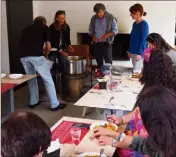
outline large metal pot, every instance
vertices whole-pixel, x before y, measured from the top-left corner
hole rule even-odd
[[[86,61],[84,57],[78,56],[69,56],[65,58],[65,65],[64,72],[67,74],[83,74],[85,71],[86,70],[85,65],[85,61]]]

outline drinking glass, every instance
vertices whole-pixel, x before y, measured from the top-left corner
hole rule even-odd
[[[106,88],[109,93],[115,92],[116,91],[118,86],[120,85],[121,81],[116,81],[112,79],[110,79],[107,81]]]
[[[106,122],[108,118],[107,118],[110,114],[104,111],[104,119]]]
[[[81,129],[80,128],[72,127],[70,131],[70,136],[71,134],[72,141],[75,146],[79,144],[81,135]]]
[[[116,81],[114,87],[114,91],[116,92],[120,92],[121,91],[119,87],[122,81]]]
[[[127,71],[123,71],[125,72],[122,72],[121,77],[122,75],[122,80],[129,78],[131,75],[132,74]]]
[[[116,88],[115,83],[111,75],[110,75],[106,85],[106,90],[107,88],[109,98],[108,101],[108,105],[111,105],[110,101],[113,99],[113,96],[110,94],[116,90]]]

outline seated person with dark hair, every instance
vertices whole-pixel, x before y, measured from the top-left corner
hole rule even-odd
[[[144,85],[138,97],[141,97],[146,90],[151,87],[156,86],[164,87],[169,89],[175,92],[176,90],[176,74],[172,67],[172,63],[171,59],[166,53],[159,50],[152,50],[152,52],[148,63],[146,68],[146,64],[144,64],[144,68],[142,72],[142,77],[140,78],[140,82]],[[138,103],[135,104],[136,108],[131,112],[121,117],[116,117],[115,115],[109,116],[108,115],[108,119],[112,121],[117,125],[119,125],[128,124],[129,128],[130,129],[125,132],[127,136],[128,137],[134,137],[137,135],[136,134],[142,138],[144,138],[148,137],[148,131],[143,122],[141,115],[141,111]],[[137,152],[136,149],[126,149],[126,147],[121,146],[119,147],[118,148],[118,156],[123,157],[134,157],[138,156],[143,157],[146,156],[142,154]],[[108,131],[104,131],[97,129],[99,130],[94,130],[99,133],[105,132],[109,134],[109,133],[113,135],[115,133]],[[147,105],[151,106],[150,104]]]
[[[48,147],[50,145],[51,137],[51,133],[50,129],[47,125],[41,118],[34,114],[29,112],[15,112],[10,115],[10,117],[2,124],[1,129],[1,153],[2,157],[42,157],[43,153]]]
[[[146,89],[138,98],[136,104],[138,105],[142,120],[147,131],[149,136],[145,138],[138,136],[128,136],[123,133],[112,132],[103,128],[98,128],[94,130],[94,137],[99,137],[99,144],[104,146],[105,145],[111,145],[117,148],[124,148],[142,153],[140,156],[146,157],[176,157],[176,130],[175,132],[176,124],[176,118],[175,114],[176,110],[176,93],[171,90],[167,88],[160,86],[154,86]],[[136,153],[135,157],[139,156]],[[131,157],[132,155],[127,156]]]

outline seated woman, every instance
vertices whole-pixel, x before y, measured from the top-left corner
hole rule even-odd
[[[158,86],[154,86],[145,90],[138,98],[136,103],[139,107],[139,112],[140,110],[142,120],[147,131],[149,135],[147,138],[142,138],[139,136],[127,136],[123,133],[115,132],[111,133],[103,129],[104,128],[94,130],[94,136],[100,136],[99,141],[99,145],[111,145],[118,148],[125,148],[137,151],[147,155],[151,157],[175,157],[176,155],[176,118],[175,114],[176,112],[176,93],[169,89],[164,87]]]
[[[10,117],[2,124],[1,129],[1,153],[2,157],[42,157],[43,152],[47,149],[50,144],[51,138],[51,133],[50,129],[47,125],[41,118],[34,114],[29,112],[15,112],[10,115]]]
[[[148,62],[150,55],[151,52],[150,51],[151,49],[156,50],[161,50],[161,51],[166,53],[169,57],[170,56],[173,63],[173,66],[176,72],[176,51],[164,40],[160,34],[156,33],[152,33],[148,35],[147,40],[149,47],[145,50],[144,55],[144,63],[145,61]]]
[[[172,68],[172,63],[171,58],[164,53],[160,51],[152,50],[152,54],[148,63],[147,68],[144,68],[142,72],[142,76],[140,79],[141,83],[145,85],[144,86],[142,90],[139,95],[139,96],[148,88],[156,85],[166,87],[171,89],[172,90],[176,91],[176,74],[174,70]],[[111,116],[108,117],[109,120],[113,121],[116,125],[129,124],[129,129],[126,133],[126,135],[133,136],[139,135],[141,137],[145,137],[149,136],[143,124],[138,107],[136,107],[136,109],[128,114],[121,117]],[[137,152],[124,149],[119,149],[117,152],[120,157],[133,157],[144,156],[141,154],[137,153]]]
[[[65,19],[66,17],[65,11],[61,10],[60,10],[56,12],[54,20],[54,23],[51,24],[49,28],[50,30],[50,37],[51,47],[57,49],[56,51],[51,51],[48,57],[51,60],[55,62],[56,62],[56,59],[58,59],[58,65],[57,67],[60,72],[63,72],[64,66],[64,57],[66,57],[68,56],[66,52],[69,51],[74,51],[71,45],[70,36],[70,28],[68,24],[67,24]]]

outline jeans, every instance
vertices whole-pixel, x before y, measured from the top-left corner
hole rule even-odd
[[[41,77],[43,81],[48,94],[51,106],[51,108],[54,108],[58,106],[59,105],[59,101],[58,101],[54,84],[49,68],[49,67],[44,56],[39,56],[41,57],[25,57],[21,58],[21,61],[25,70],[26,74],[31,75],[35,75],[36,73],[37,72]],[[30,105],[33,105],[39,102],[39,93],[38,89],[37,78],[35,78],[33,79],[28,81],[29,90],[30,100]]]
[[[137,73],[135,72],[140,73],[143,66],[143,58],[141,57],[137,62],[136,59],[136,55],[138,54],[131,54],[131,56],[133,67],[133,72],[135,73]]]

